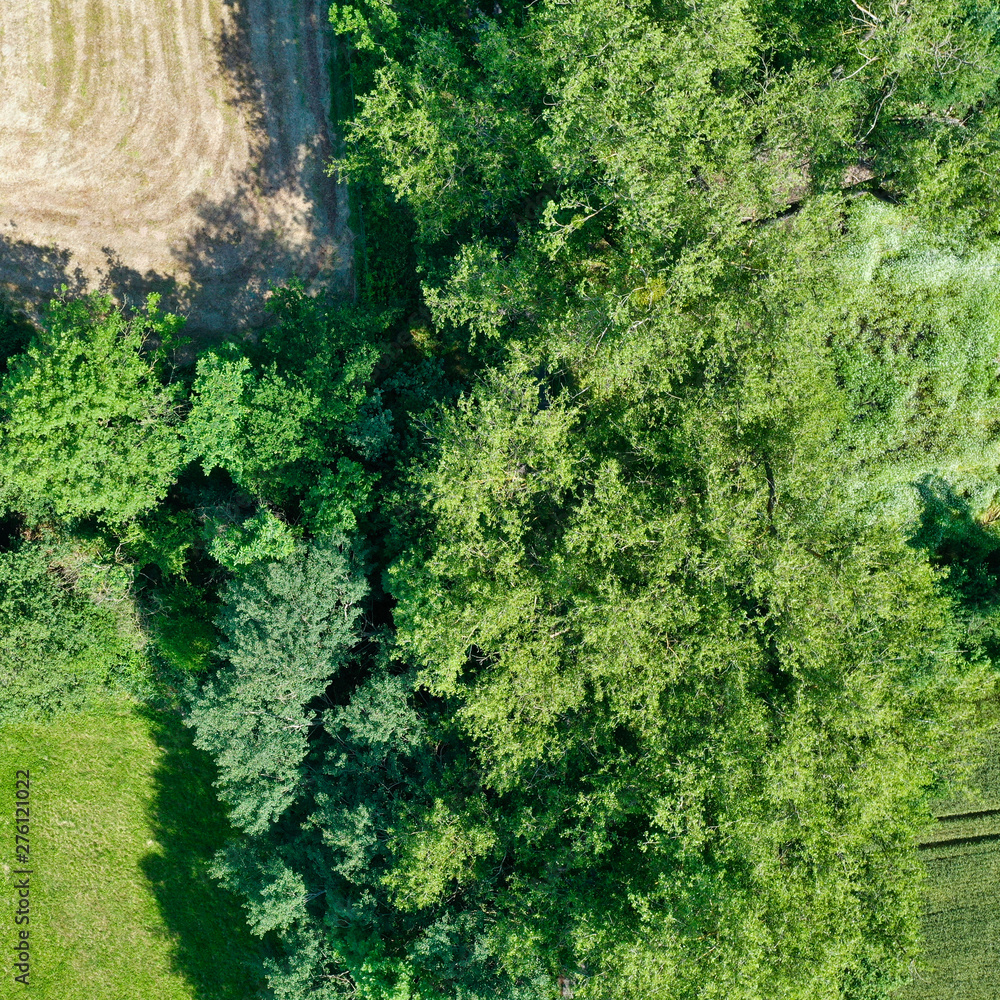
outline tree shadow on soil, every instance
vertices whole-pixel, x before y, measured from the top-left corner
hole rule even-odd
[[[233,832],[211,784],[217,773],[210,756],[193,746],[192,735],[176,712],[160,712],[148,709],[142,711],[163,754],[155,773],[156,795],[150,809],[150,827],[161,851],[149,854],[139,863],[153,890],[164,923],[173,941],[172,967],[190,983],[198,1000],[252,1000],[264,985],[263,963],[273,944],[251,936],[240,901],[208,874],[213,857]]]
[[[41,247],[20,239],[14,228],[11,232],[0,233],[0,255],[4,260],[5,283],[5,298],[16,299],[18,289],[28,288],[40,291],[46,298],[52,298],[64,284],[69,295],[79,295],[85,291],[87,284],[85,276],[79,267],[73,268],[71,261],[72,255],[69,250],[52,247]]]
[[[325,166],[334,152],[329,122],[329,68],[326,64],[328,26],[321,0],[278,0],[264,11],[246,0],[223,0],[224,15],[217,25],[215,43],[217,65],[229,84],[228,103],[250,127],[251,155],[249,167],[232,178],[232,190],[222,199],[188,200],[186,207],[196,212],[198,223],[170,252],[176,264],[169,274],[134,269],[111,244],[100,248],[105,260],[98,285],[75,264],[70,249],[35,245],[20,238],[14,219],[0,233],[0,289],[37,321],[44,303],[66,286],[66,295],[79,296],[92,289],[110,294],[129,311],[140,310],[151,291],[161,295],[160,309],[183,316],[196,347],[233,333],[262,327],[270,322],[266,307],[270,287],[299,277],[307,287],[347,296],[353,287],[352,234],[340,217],[347,205]]]

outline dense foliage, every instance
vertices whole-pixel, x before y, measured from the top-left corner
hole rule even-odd
[[[127,322],[108,297],[96,296],[86,301],[52,303],[44,330],[4,378],[1,405],[7,416],[0,442],[4,488],[19,497],[21,508],[44,502],[58,518],[96,516],[112,524],[121,524],[152,508],[163,496],[179,470],[181,453],[176,414],[177,389],[163,384],[162,362],[155,352],[143,353],[144,340],[151,333],[167,339],[180,323],[174,316],[160,317],[153,299],[145,316]]]
[[[141,634],[127,597],[127,586],[115,569],[64,543],[45,540],[22,543],[0,554],[0,684],[4,693],[0,705],[0,725],[44,718],[54,709],[63,710],[85,704],[88,698],[117,682],[131,689],[146,672]]]
[[[985,0],[844,2],[543,0],[525,5],[358,2],[333,6],[330,17],[351,52],[358,99],[339,169],[370,209],[362,298],[351,306],[331,304],[294,285],[273,297],[273,323],[258,339],[209,345],[187,370],[168,364],[180,323],[155,311],[127,320],[102,299],[56,303],[30,345],[17,340],[0,391],[0,496],[6,508],[0,664],[14,704],[56,709],[90,665],[148,655],[158,698],[185,692],[186,719],[219,766],[218,790],[240,834],[216,860],[215,874],[245,899],[250,928],[276,945],[267,972],[273,997],[408,1000],[539,997],[857,1000],[892,996],[920,949],[920,870],[913,844],[939,791],[997,712],[1000,575],[1000,227],[994,181],[1000,164],[1000,9]],[[108,610],[108,578],[127,609]]]

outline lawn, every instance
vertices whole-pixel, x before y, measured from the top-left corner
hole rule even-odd
[[[248,1000],[259,986],[263,946],[247,932],[239,903],[210,878],[206,867],[230,830],[211,788],[214,772],[210,759],[191,746],[190,734],[175,713],[154,713],[125,702],[110,702],[98,710],[62,717],[50,724],[0,728],[0,750],[7,830],[12,831],[15,770],[31,770],[30,993],[12,979],[12,948],[6,948],[0,997],[30,996],[34,1000]],[[13,837],[7,832],[1,857],[5,878],[5,946],[13,930],[11,877]]]
[[[974,779],[973,795],[938,803],[938,822],[922,839],[920,853],[928,874],[925,892],[924,930],[926,941],[925,968],[917,970],[913,983],[900,993],[900,1000],[996,1000],[1000,995],[1000,769],[1000,736],[996,735],[983,745],[983,762]]]

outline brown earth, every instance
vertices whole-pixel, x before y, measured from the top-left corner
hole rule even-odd
[[[133,307],[151,290],[164,293],[162,306],[189,316],[189,330],[211,333],[260,325],[267,286],[298,275],[314,286],[349,294],[353,280],[346,191],[325,175],[324,166],[333,151],[329,120],[331,47],[324,0],[23,0],[0,4],[0,287],[30,308],[65,284],[74,292],[103,288]]]

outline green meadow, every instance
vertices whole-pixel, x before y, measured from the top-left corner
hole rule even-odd
[[[191,746],[189,734],[176,713],[155,713],[120,700],[86,713],[65,716],[45,725],[8,726],[0,729],[0,752],[7,810],[11,813],[16,769],[30,770],[30,991],[14,980],[7,946],[0,996],[50,1000],[244,1000],[259,988],[262,944],[248,933],[240,904],[207,874],[211,857],[229,834],[229,825],[211,789],[215,771],[208,757]],[[6,835],[2,857],[6,897],[11,894],[12,845]],[[10,915],[13,901],[7,898],[3,909]],[[6,917],[5,931],[13,931],[12,918]]]
[[[967,795],[938,803],[936,824],[921,839],[920,852],[927,874],[923,923],[926,946],[921,968],[914,969],[914,980],[901,995],[901,1000],[996,1000],[1000,995],[1000,768],[1000,735],[996,735],[983,745],[983,762],[974,775]]]

